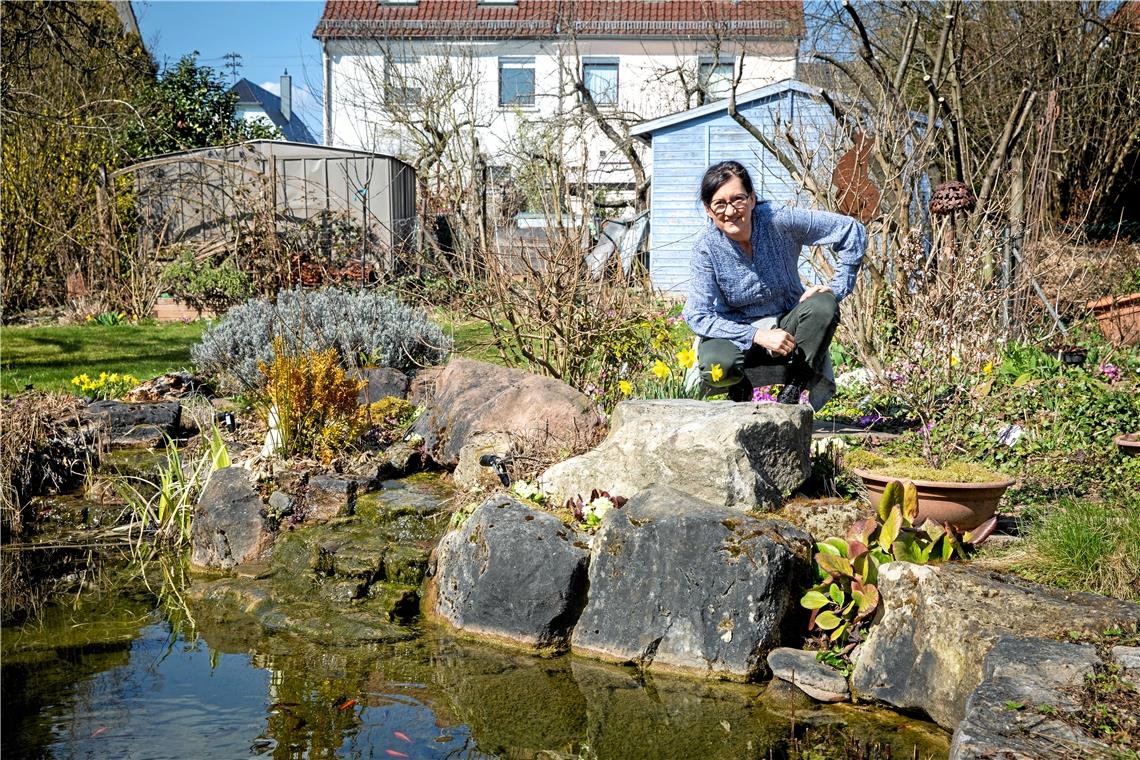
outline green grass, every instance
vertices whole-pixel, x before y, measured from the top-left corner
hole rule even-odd
[[[0,327],[0,391],[6,394],[19,393],[31,384],[36,390],[75,391],[69,380],[82,372],[95,375],[102,371],[131,374],[143,380],[170,371],[189,368],[191,363],[189,349],[205,330],[205,323],[201,321],[189,324],[178,323],[28,327]]]
[[[1140,498],[1113,504],[1066,497],[1056,503],[1031,510],[1025,515],[1029,558],[1014,568],[1018,573],[1033,580],[1071,590],[1088,591],[1136,601],[1140,601],[1140,524]]]
[[[432,311],[431,319],[454,339],[454,352],[467,358],[502,365],[503,361],[494,343],[494,339],[489,325],[480,321],[462,321],[441,310]]]

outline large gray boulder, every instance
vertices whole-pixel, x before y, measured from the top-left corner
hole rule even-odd
[[[450,625],[463,632],[542,649],[564,649],[585,602],[588,557],[588,545],[583,537],[550,514],[528,508],[509,496],[494,496],[478,506],[461,527],[443,536],[432,558],[433,578],[429,608]]]
[[[237,565],[257,559],[269,548],[273,537],[265,528],[261,514],[264,504],[250,483],[248,470],[238,467],[229,467],[214,472],[204,488],[195,507],[191,532],[191,564],[197,568],[230,570]]]
[[[958,725],[965,715],[967,696],[981,683],[986,655],[1002,635],[1063,639],[1072,631],[1098,632],[1112,626],[1129,626],[1140,622],[1140,605],[1091,594],[1062,592],[1020,579],[955,563],[924,567],[907,563],[889,563],[880,569],[878,587],[883,601],[867,640],[859,648],[851,682],[853,692],[858,699],[881,701],[904,710],[922,710],[937,723],[951,730]]]
[[[1064,755],[1086,758],[1109,758],[1115,756],[1108,746],[1090,737],[1063,719],[1082,709],[1078,693],[1086,680],[1102,663],[1091,645],[1004,636],[1000,638],[986,657],[982,682],[968,697],[964,719],[955,730],[950,752],[950,760],[978,760],[999,757],[1036,758],[1048,760],[1059,756],[1060,748],[1065,747]]]
[[[810,578],[812,545],[809,535],[783,521],[758,518],[705,502],[665,486],[654,486],[636,495],[622,508],[607,512],[592,543],[589,599],[572,637],[572,649],[606,659],[636,663],[644,667],[681,670],[733,680],[751,680],[765,675],[767,653],[795,635],[804,623],[796,600]]]
[[[584,395],[558,380],[472,360],[455,358],[436,376],[433,390],[423,401],[427,409],[416,422],[412,431],[423,437],[427,450],[435,461],[452,469],[458,464],[460,450],[478,436],[497,433],[508,434],[518,449],[537,449],[560,447],[580,450],[597,438],[604,423],[593,403]]]
[[[576,495],[587,495],[595,488],[627,497],[657,482],[714,504],[741,510],[776,507],[786,494],[801,486],[810,473],[811,410],[807,406],[682,400],[622,401],[613,412],[610,434],[595,450],[552,466],[540,478],[541,485],[557,504]]]

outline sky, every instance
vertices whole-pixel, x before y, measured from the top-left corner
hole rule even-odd
[[[293,108],[312,132],[320,138],[322,125],[321,47],[312,36],[324,6],[323,2],[308,0],[133,0],[132,4],[144,42],[160,67],[174,64],[184,55],[198,51],[200,64],[211,66],[222,73],[227,82],[245,78],[279,95],[279,77],[287,69],[293,81]],[[225,55],[233,51],[241,55],[236,78],[232,78]]]

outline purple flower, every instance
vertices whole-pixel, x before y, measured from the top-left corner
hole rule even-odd
[[[871,414],[864,415],[858,418],[857,423],[860,427],[867,428],[884,420],[885,418],[876,412],[872,412]]]
[[[920,431],[924,436],[928,436],[934,427],[934,422],[935,421],[931,420],[921,426]]]
[[[752,400],[755,403],[776,403],[776,398],[771,391],[771,386],[761,386],[753,389]]]
[[[1100,364],[1098,368],[1099,373],[1109,380],[1109,382],[1119,382],[1123,377],[1123,373],[1120,368],[1113,364],[1105,362]]]

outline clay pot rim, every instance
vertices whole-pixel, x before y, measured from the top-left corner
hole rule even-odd
[[[852,468],[858,477],[887,482],[893,481],[910,482],[920,488],[925,487],[938,488],[946,490],[984,490],[1001,488],[1006,489],[1013,485],[1017,480],[1010,478],[992,481],[976,482],[938,481],[915,479],[889,475],[874,471]]]
[[[1131,433],[1123,433],[1115,436],[1113,440],[1116,445],[1123,449],[1140,449],[1140,432],[1135,432]]]
[[[1091,301],[1087,302],[1086,307],[1092,309],[1098,309],[1111,308],[1118,305],[1127,305],[1135,301],[1140,301],[1140,291],[1135,293],[1118,295],[1110,295]]]

